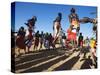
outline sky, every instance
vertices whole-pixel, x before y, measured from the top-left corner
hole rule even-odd
[[[33,15],[34,16],[37,16],[37,21],[35,25],[36,29],[35,27],[35,31],[39,30],[41,33],[41,31],[53,33],[53,22],[57,16],[58,12],[61,12],[62,14],[62,18],[61,25],[63,30],[66,31],[67,31],[67,28],[68,30],[70,24],[69,22],[68,15],[70,14],[70,10],[72,7],[76,9],[76,13],[78,14],[80,20],[81,19],[84,17],[96,18],[96,14],[90,14],[91,12],[95,12],[97,11],[97,7],[89,6],[80,6],[68,5],[64,4],[66,5],[56,4],[48,4],[34,3],[16,2],[15,9],[15,31],[19,31],[18,30],[21,26],[25,27],[26,30],[27,28],[27,26],[23,23],[26,23],[28,19],[31,19]],[[92,36],[93,32],[92,29],[93,25],[89,23],[85,24],[80,24],[80,32],[82,32],[84,37],[92,37],[93,35]]]

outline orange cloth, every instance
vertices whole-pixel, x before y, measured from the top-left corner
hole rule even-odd
[[[68,40],[74,40],[75,42],[77,34],[73,32],[69,29],[67,31],[67,36]]]

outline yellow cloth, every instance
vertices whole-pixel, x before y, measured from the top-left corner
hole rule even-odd
[[[90,43],[90,47],[93,48],[96,46],[96,41],[95,40],[91,40]]]

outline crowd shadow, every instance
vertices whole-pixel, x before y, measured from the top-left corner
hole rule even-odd
[[[93,67],[97,68],[97,63],[95,64],[93,64],[93,62],[91,58],[91,56],[87,56],[89,57],[81,60],[79,61],[84,61],[85,59],[85,61],[82,65],[80,69],[91,69],[91,66],[95,66]]]
[[[78,56],[76,56],[71,59],[67,61],[67,62],[60,66],[55,69],[54,71],[58,71],[65,70],[70,70],[73,66],[79,59],[81,57]]]
[[[20,63],[21,63],[32,60],[38,59],[42,57],[42,58],[45,57],[52,55],[55,55],[56,56],[61,54],[56,50],[50,49],[46,49],[48,50],[43,50],[32,53],[31,51],[32,54],[31,55],[27,55],[23,57],[20,56],[19,59],[20,57],[20,61],[16,61],[15,65],[16,63],[16,65]],[[29,54],[29,53],[28,52],[28,54]]]
[[[55,57],[63,55],[64,53],[59,53],[57,49],[54,50],[53,49],[49,49],[49,50],[42,50],[42,51],[40,51],[40,53],[38,52],[38,54],[35,54],[33,53],[34,55],[28,55],[28,56],[25,56],[18,61],[16,61],[16,65],[19,65],[19,66],[14,67],[16,68],[17,71],[18,69],[28,68],[28,67],[31,67],[31,66],[43,62],[43,61],[46,61]],[[60,61],[62,58],[59,59],[54,61],[54,62],[52,62],[52,64],[55,62],[56,63],[59,60]],[[33,61],[28,63],[28,61]],[[27,62],[26,64],[23,64],[23,63]],[[50,62],[48,66],[51,64]],[[37,60],[37,59],[40,59],[40,60]],[[48,56],[50,56],[49,58]],[[35,62],[34,60],[36,60]],[[20,63],[21,65],[19,65]],[[43,58],[41,59],[41,58]],[[21,64],[22,63],[22,64]]]
[[[70,56],[66,56],[59,58],[53,61],[51,61],[45,64],[41,65],[40,66],[31,68],[20,73],[34,72],[40,72],[44,70],[46,70],[51,66],[57,63],[58,62],[63,60],[69,57]]]
[[[18,64],[30,61],[33,61],[31,62],[30,62],[26,64],[24,64],[17,66],[16,67],[16,71],[17,70],[21,69],[30,68],[20,72],[22,73],[35,72],[39,72],[47,70],[48,68],[57,63],[64,60],[69,57],[70,57],[71,54],[74,54],[72,53],[68,55],[69,56],[64,55],[67,49],[66,50],[62,50],[62,52],[58,51],[61,49],[59,48],[55,49],[52,49],[42,50],[38,52],[34,52],[39,54],[36,54],[32,53],[35,55],[32,55],[24,56],[21,60],[16,62],[16,65]],[[78,55],[74,57],[69,60],[63,64],[54,69],[53,71],[70,70],[71,70],[74,65],[76,64],[80,57],[78,56],[80,55]],[[93,65],[92,60],[91,61],[90,57],[86,58],[84,58],[87,52],[88,54],[89,50],[85,50],[88,48],[84,48],[82,49],[86,51],[82,52],[83,54],[84,52],[84,56],[83,59],[80,60],[80,62],[83,61],[84,61],[84,62],[81,67],[80,69],[90,69],[91,68],[90,65]],[[58,56],[60,56],[63,55],[65,56],[56,59],[52,61],[48,62],[44,64],[42,64],[36,67],[31,67],[31,66],[44,62],[54,58]],[[36,60],[34,59],[39,59],[41,60],[34,61],[31,60]],[[75,50],[78,51],[80,50]],[[48,57],[49,56],[51,57]],[[43,59],[40,59],[41,58]]]

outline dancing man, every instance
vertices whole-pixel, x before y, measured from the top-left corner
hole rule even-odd
[[[76,29],[77,33],[78,36],[78,34],[80,29],[79,18],[77,14],[76,15],[76,11],[73,7],[70,11],[71,12],[69,16],[69,20],[71,29]]]
[[[53,45],[54,43],[55,45],[57,38],[58,40],[59,36],[61,28],[61,24],[62,14],[60,13],[58,13],[58,15],[54,21],[53,24],[54,37]]]
[[[27,36],[27,40],[25,41],[27,41],[26,45],[27,43],[28,51],[29,51],[30,46],[31,48],[33,38],[33,34],[35,26],[36,20],[37,22],[37,18],[38,17],[34,16],[32,18],[27,21],[28,22],[24,24],[28,26],[28,30],[29,34]]]

